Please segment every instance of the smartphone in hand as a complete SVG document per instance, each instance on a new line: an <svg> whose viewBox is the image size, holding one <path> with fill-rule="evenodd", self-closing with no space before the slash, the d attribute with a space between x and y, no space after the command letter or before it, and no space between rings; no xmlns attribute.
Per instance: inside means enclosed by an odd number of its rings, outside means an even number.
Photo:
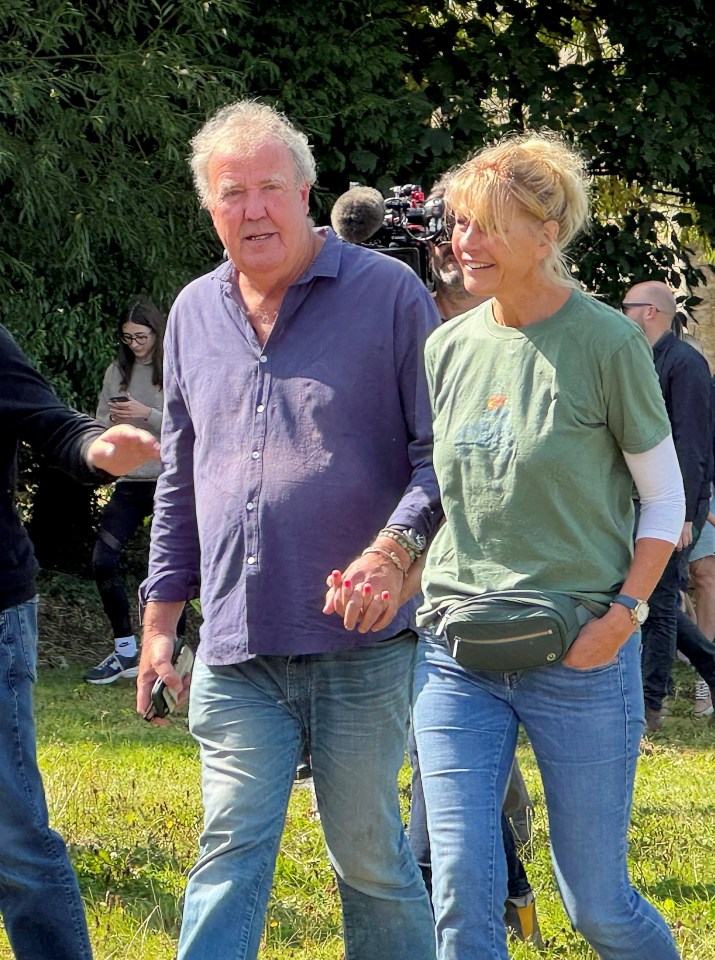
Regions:
<svg viewBox="0 0 715 960"><path fill-rule="evenodd" d="M178 702L179 694L167 687L163 680L157 678L151 691L151 704L143 718L148 721L158 717L164 718L174 711ZM193 652L186 642L184 637L179 637L176 642L172 659L172 665L179 676L182 680L191 673L194 660Z"/></svg>
<svg viewBox="0 0 715 960"><path fill-rule="evenodd" d="M109 398L109 402L116 403L120 403L129 402L129 397L121 395L123 396L115 396Z"/></svg>

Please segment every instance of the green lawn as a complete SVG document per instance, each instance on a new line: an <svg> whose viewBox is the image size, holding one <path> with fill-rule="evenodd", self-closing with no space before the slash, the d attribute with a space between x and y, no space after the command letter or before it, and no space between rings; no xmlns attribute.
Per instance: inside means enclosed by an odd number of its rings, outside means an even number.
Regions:
<svg viewBox="0 0 715 960"><path fill-rule="evenodd" d="M52 822L68 841L85 899L97 960L173 960L180 920L180 901L186 871L194 859L201 818L198 754L181 718L168 729L153 729L134 715L132 683L124 681L104 688L83 684L79 668L41 670L37 693L37 715L40 760L46 784ZM715 960L715 727L689 717L693 673L679 664L676 669L678 695L662 733L647 744L639 771L632 829L631 862L634 881L660 908L674 928L685 960ZM310 815L310 790L295 789L268 917L262 958L278 960L339 960L342 956L336 886L326 861L319 824ZM548 858L545 813L538 774L527 745L522 745L520 759L536 804L535 834L526 869L536 890L541 929L548 942L547 956L572 959L592 956L582 940L571 931L555 891ZM540 955L523 944L514 944L513 957L519 960ZM400 778L406 815L409 804L407 767ZM11 953L0 930L0 960L11 960Z"/></svg>

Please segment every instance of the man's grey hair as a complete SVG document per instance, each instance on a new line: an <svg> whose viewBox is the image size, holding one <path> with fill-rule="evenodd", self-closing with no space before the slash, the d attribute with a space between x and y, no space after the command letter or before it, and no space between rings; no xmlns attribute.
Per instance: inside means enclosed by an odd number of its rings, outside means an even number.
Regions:
<svg viewBox="0 0 715 960"><path fill-rule="evenodd" d="M316 179L316 167L314 158L306 135L296 128L286 116L271 106L252 100L242 100L227 104L205 123L191 141L192 152L190 160L195 186L202 206L210 208L216 200L211 194L208 173L210 158L217 153L230 153L247 157L267 141L277 140L285 144L290 151L295 162L297 186L312 186Z"/></svg>

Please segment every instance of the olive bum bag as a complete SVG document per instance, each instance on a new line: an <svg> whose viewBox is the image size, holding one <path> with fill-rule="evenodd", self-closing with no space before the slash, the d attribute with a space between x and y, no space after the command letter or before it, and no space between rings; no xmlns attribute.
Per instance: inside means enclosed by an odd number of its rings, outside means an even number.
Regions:
<svg viewBox="0 0 715 960"><path fill-rule="evenodd" d="M444 614L436 635L446 635L449 652L460 665L473 670L505 672L519 671L556 663L563 658L585 623L594 616L600 616L607 609L606 605L589 603L559 593L515 589L468 598L451 605Z"/></svg>

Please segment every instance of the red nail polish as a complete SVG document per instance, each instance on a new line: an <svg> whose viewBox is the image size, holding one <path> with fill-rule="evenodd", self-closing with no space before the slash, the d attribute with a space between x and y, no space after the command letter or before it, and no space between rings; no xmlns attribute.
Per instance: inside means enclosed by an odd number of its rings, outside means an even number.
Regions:
<svg viewBox="0 0 715 960"><path fill-rule="evenodd" d="M349 589L352 585L352 583L350 579L346 579L342 582L344 586Z"/></svg>
<svg viewBox="0 0 715 960"><path fill-rule="evenodd" d="M369 583L365 583L363 587L363 593L369 593L372 591L372 587Z"/></svg>
<svg viewBox="0 0 715 960"><path fill-rule="evenodd" d="M386 601L390 599L390 596L389 591L383 591L381 596L382 600Z"/></svg>

